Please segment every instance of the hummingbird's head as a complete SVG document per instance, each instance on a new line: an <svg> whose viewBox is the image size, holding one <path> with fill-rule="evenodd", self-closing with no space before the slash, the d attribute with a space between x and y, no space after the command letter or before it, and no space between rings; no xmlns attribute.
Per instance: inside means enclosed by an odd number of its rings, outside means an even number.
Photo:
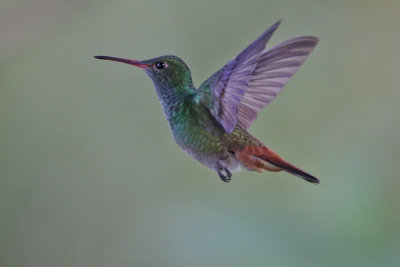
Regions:
<svg viewBox="0 0 400 267"><path fill-rule="evenodd" d="M119 58L104 56L96 56L95 58L120 62L132 65L144 69L148 76L152 79L153 83L158 90L168 90L174 88L193 88L190 70L183 60L178 57L171 55L167 55L142 61Z"/></svg>

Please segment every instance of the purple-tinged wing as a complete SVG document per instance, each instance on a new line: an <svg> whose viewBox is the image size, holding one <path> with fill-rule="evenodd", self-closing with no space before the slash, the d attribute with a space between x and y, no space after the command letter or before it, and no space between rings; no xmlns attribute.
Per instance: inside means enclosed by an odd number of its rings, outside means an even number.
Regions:
<svg viewBox="0 0 400 267"><path fill-rule="evenodd" d="M318 42L318 38L305 36L292 39L279 44L266 50L259 56L256 67L241 100L237 110L237 121L238 125L245 129L249 128L257 116L258 112L268 105L275 98L306 59L309 54L311 53ZM230 90L228 87L224 90Z"/></svg>
<svg viewBox="0 0 400 267"><path fill-rule="evenodd" d="M210 112L227 132L231 132L237 124L246 130L257 117L258 112L270 103L283 88L314 48L318 41L317 37L299 37L284 42L264 51L263 50L266 44L280 23L280 20L252 42L243 52L229 62L221 69L215 73L200 86L198 92L198 98L202 103L206 105Z"/></svg>
<svg viewBox="0 0 400 267"><path fill-rule="evenodd" d="M266 44L271 37L273 33L279 25L280 20L261 35L236 57L229 62L221 69L215 73L200 86L198 95L201 100L208 108L214 117L222 126L226 132L231 132L235 127L237 122L238 108L241 100L247 90L248 85L257 66L259 57Z"/></svg>

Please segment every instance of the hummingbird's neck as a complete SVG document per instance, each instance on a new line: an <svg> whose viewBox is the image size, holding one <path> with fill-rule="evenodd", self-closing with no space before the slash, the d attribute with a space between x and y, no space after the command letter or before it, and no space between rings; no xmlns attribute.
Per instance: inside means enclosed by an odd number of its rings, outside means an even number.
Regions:
<svg viewBox="0 0 400 267"><path fill-rule="evenodd" d="M163 86L159 84L155 85L157 94L162 106L167 119L170 125L174 123L178 119L182 116L182 111L193 103L196 92L196 89L192 86L181 86L175 87Z"/></svg>

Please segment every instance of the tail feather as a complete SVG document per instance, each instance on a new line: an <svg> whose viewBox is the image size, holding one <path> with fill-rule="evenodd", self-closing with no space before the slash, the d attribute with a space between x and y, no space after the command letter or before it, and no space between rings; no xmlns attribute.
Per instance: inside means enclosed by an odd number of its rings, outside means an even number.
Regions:
<svg viewBox="0 0 400 267"><path fill-rule="evenodd" d="M245 167L250 170L261 172L261 170L276 171L280 171L282 170L292 174L312 183L319 183L319 179L313 176L290 163L286 161L272 150L266 147L248 146L240 150L235 153L236 157L240 162Z"/></svg>

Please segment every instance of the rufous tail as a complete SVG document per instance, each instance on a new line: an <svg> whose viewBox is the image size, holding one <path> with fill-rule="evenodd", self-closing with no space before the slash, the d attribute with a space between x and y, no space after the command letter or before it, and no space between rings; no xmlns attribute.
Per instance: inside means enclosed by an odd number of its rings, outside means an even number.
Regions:
<svg viewBox="0 0 400 267"><path fill-rule="evenodd" d="M285 171L301 178L309 182L314 183L319 183L319 179L313 176L302 170L290 163L286 161L272 150L269 148L261 146L246 146L246 147L235 152L235 155L241 164L243 166L249 170L261 172L262 170L273 171L271 172Z"/></svg>

